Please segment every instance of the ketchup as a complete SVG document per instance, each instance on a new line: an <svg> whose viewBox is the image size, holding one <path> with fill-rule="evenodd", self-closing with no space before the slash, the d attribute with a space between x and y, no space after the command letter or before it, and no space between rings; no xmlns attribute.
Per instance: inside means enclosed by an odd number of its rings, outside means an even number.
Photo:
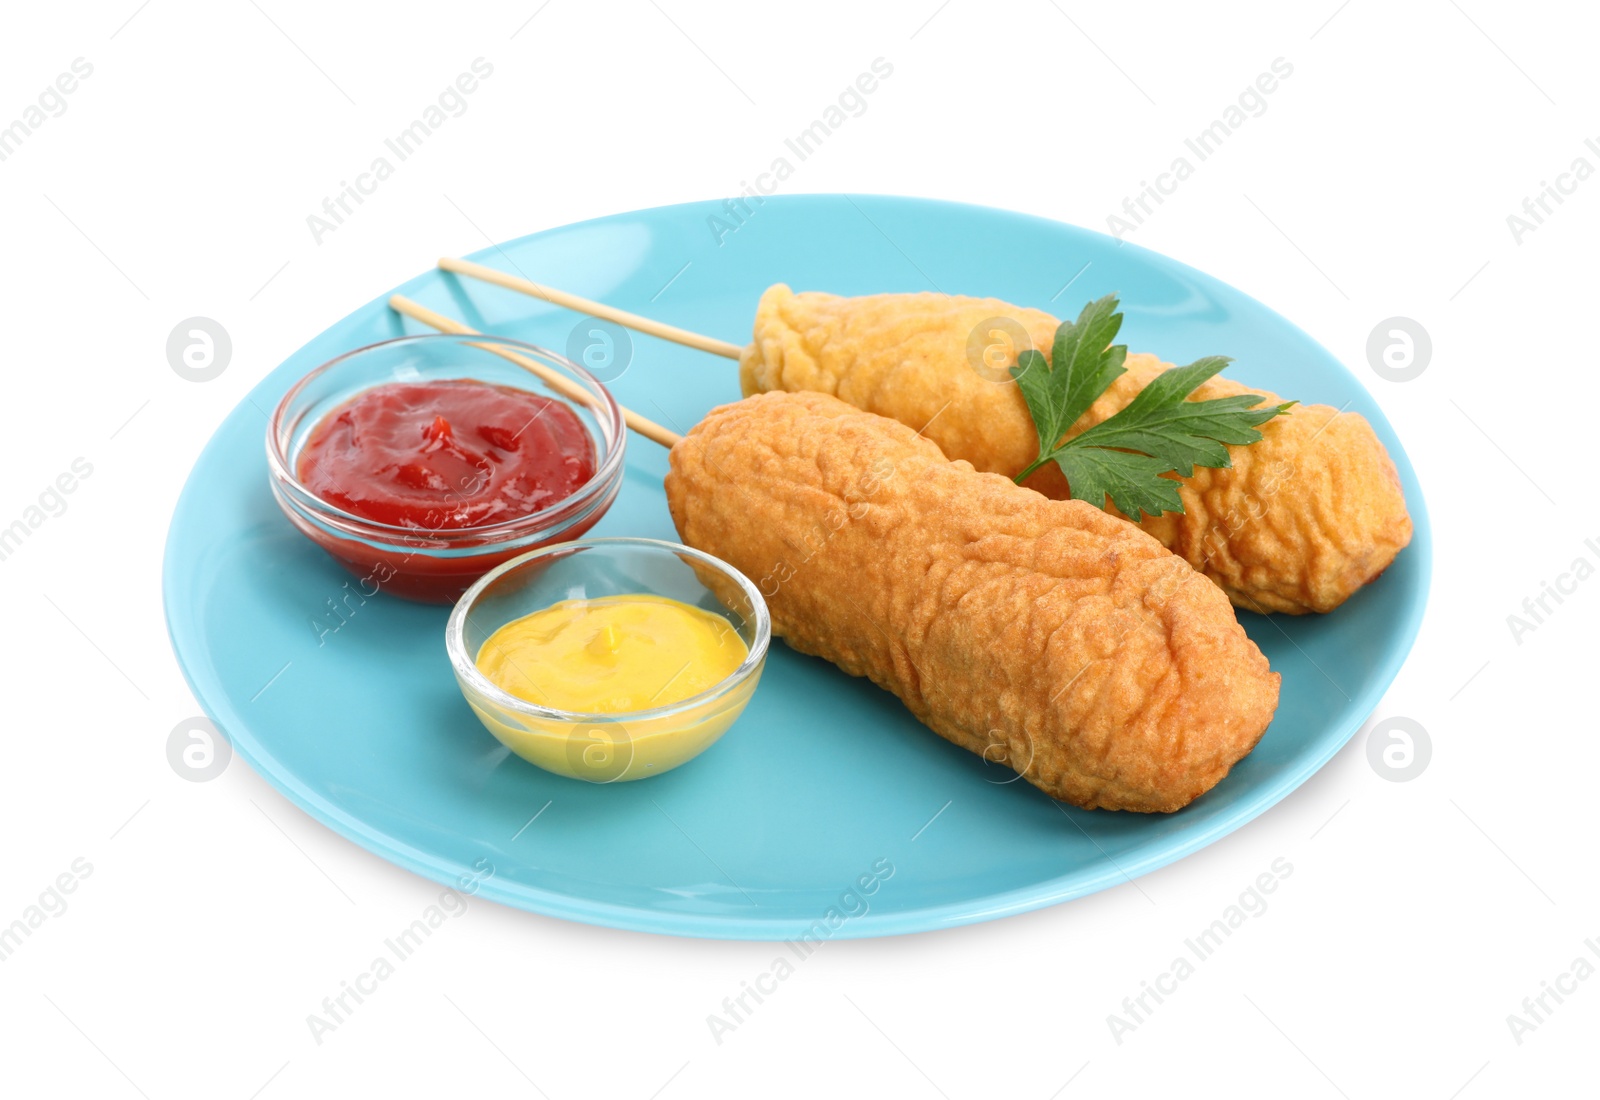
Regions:
<svg viewBox="0 0 1600 1100"><path fill-rule="evenodd" d="M381 524L432 531L476 527L529 516L568 498L595 476L596 456L592 440L576 413L561 401L517 389L471 380L384 384L362 393L317 423L300 456L297 473L302 484L322 500L346 512Z"/></svg>

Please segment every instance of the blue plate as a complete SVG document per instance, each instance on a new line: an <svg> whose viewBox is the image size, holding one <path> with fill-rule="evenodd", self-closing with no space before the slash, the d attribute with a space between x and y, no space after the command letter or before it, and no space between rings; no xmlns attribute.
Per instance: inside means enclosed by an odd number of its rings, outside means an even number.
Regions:
<svg viewBox="0 0 1600 1100"><path fill-rule="evenodd" d="M649 781L600 787L552 776L510 755L477 722L458 694L442 643L447 610L378 596L331 617L348 576L292 528L270 498L264 454L265 414L299 376L342 351L414 330L375 299L311 341L265 379L223 423L196 463L173 517L164 566L165 603L174 649L197 698L243 759L313 817L384 858L441 883L473 879L481 896L542 913L604 925L685 935L753 939L838 938L905 933L1001 917L1095 892L1183 857L1248 822L1297 787L1344 745L1376 705L1413 643L1427 598L1431 535L1414 469L1380 410L1352 375L1296 326L1240 292L1170 259L1083 229L992 209L902 198L825 195L770 198L737 218L718 202L631 212L536 234L477 254L480 261L735 343L747 341L757 297L772 282L849 294L930 289L994 297L1074 316L1083 302L1113 290L1123 295L1126 343L1182 363L1218 351L1236 357L1229 376L1302 400L1349 407L1368 418L1396 461L1415 526L1414 540L1385 575L1328 617L1240 617L1283 680L1279 711L1259 746L1212 792L1173 816L1086 812L1063 806L922 728L888 693L775 643L763 683L741 721L700 760ZM635 335L631 366L611 383L622 403L684 431L715 405L739 398L735 365L727 360ZM396 289L472 325L566 352L578 317L524 296L430 271ZM620 499L593 533L676 539L662 491L666 451L634 436Z"/></svg>

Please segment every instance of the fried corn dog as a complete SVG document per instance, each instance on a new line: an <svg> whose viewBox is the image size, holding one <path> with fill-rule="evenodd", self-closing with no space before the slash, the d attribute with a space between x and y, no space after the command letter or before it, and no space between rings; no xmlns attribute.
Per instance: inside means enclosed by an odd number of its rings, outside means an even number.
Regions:
<svg viewBox="0 0 1600 1100"><path fill-rule="evenodd" d="M1384 570L1410 539L1412 528L1394 464L1364 417L1322 405L1300 405L1262 426L1260 442L1230 448L1230 469L1200 468L1179 483L1184 512L1141 517L1143 528L1215 583L1242 609L1295 614L1331 611ZM777 390L822 392L921 430L952 459L965 459L980 471L1016 476L1038 455L1038 437L1022 394L1003 369L979 372L968 357L969 338L989 320L1002 317L1019 323L1035 348L1050 354L1058 318L994 299L919 293L846 298L818 292L795 293L781 283L768 289L759 303L752 342L740 360L741 388L746 395ZM1149 354L1128 354L1126 371L1067 433L1077 435L1122 410L1167 364ZM1281 398L1217 377L1195 389L1191 401L1255 392L1274 404ZM1069 497L1067 482L1053 462L1031 475L1025 484L1053 498Z"/></svg>
<svg viewBox="0 0 1600 1100"><path fill-rule="evenodd" d="M1048 795L1082 807L1159 812L1176 811L1211 788L1258 742L1276 709L1280 678L1238 623L1224 595L1144 532L1081 501L1055 501L946 457L934 444L903 425L818 393L770 393L715 409L672 449L665 492L682 541L728 561L762 586L776 633L800 652L819 656L896 694L916 717L950 742L1012 768Z"/></svg>

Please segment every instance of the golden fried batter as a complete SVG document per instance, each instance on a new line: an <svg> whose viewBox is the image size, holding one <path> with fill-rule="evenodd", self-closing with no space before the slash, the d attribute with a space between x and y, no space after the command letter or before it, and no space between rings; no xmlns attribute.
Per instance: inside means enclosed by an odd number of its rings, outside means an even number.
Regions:
<svg viewBox="0 0 1600 1100"><path fill-rule="evenodd" d="M943 456L935 445L903 425L817 393L771 393L715 409L672 449L666 489L671 515L684 542L728 561L758 583L770 604L774 632L799 651L821 657L896 694L916 717L951 742L1013 768L1048 795L1084 807L1173 812L1211 788L1257 743L1276 709L1280 679L1238 623L1223 594L1138 528L1079 501L1055 501Z"/></svg>
<svg viewBox="0 0 1600 1100"><path fill-rule="evenodd" d="M1320 405L1305 405L1263 425L1261 442L1231 449L1232 469L1199 468L1179 485L1185 513L1143 518L1142 527L1219 585L1243 609L1295 613L1330 611L1383 571L1411 538L1411 523L1393 463L1364 417ZM979 371L968 357L969 336L991 318L1009 319L1022 327L1034 347L1050 355L1058 319L1046 313L991 299L920 293L845 298L818 292L795 293L781 284L768 289L758 306L753 341L741 358L741 384L745 395L775 390L824 392L921 430L951 458L968 460L979 470L1014 476L1038 455L1037 435L1021 391L1001 369ZM1171 366L1148 354L1129 354L1126 371L1067 434L1078 434L1121 410L1157 373ZM1028 478L1028 486L1057 499L1069 496L1061 470L1052 463ZM1281 398L1215 377L1194 391L1193 401L1255 391L1276 404ZM1015 348L996 367L1015 364Z"/></svg>

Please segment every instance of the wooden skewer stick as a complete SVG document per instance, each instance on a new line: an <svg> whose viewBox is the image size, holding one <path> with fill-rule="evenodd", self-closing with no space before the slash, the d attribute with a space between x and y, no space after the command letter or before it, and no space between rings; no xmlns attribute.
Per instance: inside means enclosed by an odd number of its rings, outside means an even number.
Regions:
<svg viewBox="0 0 1600 1100"><path fill-rule="evenodd" d="M597 405L594 395L574 381L543 363L509 349L486 342L476 345L512 362L534 374L556 391L569 399L593 408ZM459 335L483 335L477 330L434 311L406 297L397 294L390 297L388 304L396 312L443 332ZM622 414L629 429L669 449L681 439L680 435L626 408L621 408Z"/></svg>
<svg viewBox="0 0 1600 1100"><path fill-rule="evenodd" d="M520 292L568 309L611 321L628 328L700 350L738 360L743 350L737 345L670 325L496 270L474 262L446 256L438 261L438 268L460 275L464 275Z"/></svg>

